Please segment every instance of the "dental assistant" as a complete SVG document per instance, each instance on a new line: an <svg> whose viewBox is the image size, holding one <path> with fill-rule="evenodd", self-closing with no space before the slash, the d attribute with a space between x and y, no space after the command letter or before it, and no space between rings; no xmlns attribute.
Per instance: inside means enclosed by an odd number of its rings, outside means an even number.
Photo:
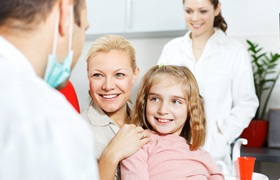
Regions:
<svg viewBox="0 0 280 180"><path fill-rule="evenodd" d="M242 133L243 129L247 127L254 115L258 106L258 101L255 92L253 80L252 68L248 53L245 47L239 42L229 37L225 33L227 28L227 24L221 14L221 3L217 0L183 0L184 8L185 20L189 30L185 36L176 38L167 43L164 47L161 55L158 61L158 64L182 65L187 67L191 70L198 82L201 94L204 99L207 124L207 133L206 142L203 148L209 152L216 161L219 160L223 161L230 167L230 144Z"/></svg>

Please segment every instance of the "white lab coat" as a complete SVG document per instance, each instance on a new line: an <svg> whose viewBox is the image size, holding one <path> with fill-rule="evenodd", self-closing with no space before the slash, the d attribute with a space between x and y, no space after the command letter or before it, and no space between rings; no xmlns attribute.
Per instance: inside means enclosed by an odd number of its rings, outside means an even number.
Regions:
<svg viewBox="0 0 280 180"><path fill-rule="evenodd" d="M255 93L252 70L252 66L250 60L249 55L245 47L239 42L226 36L221 30L215 28L215 32L209 39L199 60L195 60L192 50L192 42L189 37L190 31L183 37L175 38L166 44L159 59L158 64L169 64L186 66L192 71L196 78L200 89L200 93L204 99L207 122L207 133L206 142L203 148L211 153L214 159L229 162L230 144L242 133L243 129L247 127L254 115L258 106L258 100Z"/></svg>
<svg viewBox="0 0 280 180"><path fill-rule="evenodd" d="M5 180L94 180L98 179L97 164L93 154L94 144L93 136L91 131L80 116L60 93L45 83L41 78L36 75L34 70L23 54L10 43L0 36L0 81L1 85L0 92L0 179Z"/></svg>

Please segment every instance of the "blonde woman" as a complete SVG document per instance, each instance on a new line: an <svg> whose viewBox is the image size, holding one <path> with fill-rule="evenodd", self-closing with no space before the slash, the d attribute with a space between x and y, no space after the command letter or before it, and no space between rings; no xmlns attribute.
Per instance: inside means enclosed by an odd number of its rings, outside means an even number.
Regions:
<svg viewBox="0 0 280 180"><path fill-rule="evenodd" d="M138 77L139 69L136 64L135 55L135 51L131 44L123 37L115 35L107 35L97 39L92 45L88 53L87 62L87 68L90 90L90 96L92 100L88 109L83 115L90 123L94 133L95 141L95 154L99 163L100 179L108 180L111 179L120 179L118 165L121 160L129 156L138 150L143 145L147 143L150 139L147 135L143 134L143 129L132 124L128 125L127 123L130 122L132 105L130 101L130 97L132 93L133 87Z"/></svg>

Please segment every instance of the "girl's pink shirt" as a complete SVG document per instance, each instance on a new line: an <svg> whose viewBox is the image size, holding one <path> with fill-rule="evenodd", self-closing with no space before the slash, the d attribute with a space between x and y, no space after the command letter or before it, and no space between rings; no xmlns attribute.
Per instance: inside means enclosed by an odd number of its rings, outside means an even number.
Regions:
<svg viewBox="0 0 280 180"><path fill-rule="evenodd" d="M209 153L203 150L190 151L189 146L184 138L176 135L162 135L154 134L148 131L151 137L151 142L145 145L141 148L133 155L125 159L121 163L121 179L125 180L179 180L190 179L201 180L205 179L220 180L224 179L224 177L212 158Z"/></svg>

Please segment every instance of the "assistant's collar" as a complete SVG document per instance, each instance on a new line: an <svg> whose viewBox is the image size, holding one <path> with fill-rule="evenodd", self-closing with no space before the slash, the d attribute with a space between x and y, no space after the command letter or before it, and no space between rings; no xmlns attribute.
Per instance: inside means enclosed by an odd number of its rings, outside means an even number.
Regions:
<svg viewBox="0 0 280 180"><path fill-rule="evenodd" d="M218 28L214 28L214 32L215 31L213 35L207 40L210 41L214 41L219 44L223 44L228 42L227 37L227 36L223 31ZM183 38L185 39L183 40L189 44L193 43L192 42L192 39L190 37L191 31L188 31L184 36Z"/></svg>

